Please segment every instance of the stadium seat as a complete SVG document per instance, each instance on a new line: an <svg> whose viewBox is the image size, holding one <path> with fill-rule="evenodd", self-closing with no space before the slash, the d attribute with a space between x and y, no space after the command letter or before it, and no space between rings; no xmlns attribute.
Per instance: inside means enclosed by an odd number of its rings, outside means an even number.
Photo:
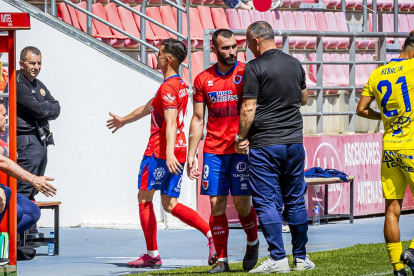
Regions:
<svg viewBox="0 0 414 276"><path fill-rule="evenodd" d="M207 5L212 4L214 4L215 0L203 0L203 4Z"/></svg>
<svg viewBox="0 0 414 276"><path fill-rule="evenodd" d="M162 39L165 39L169 37L168 34L169 33L165 33L166 36L156 36L153 31L148 20L145 20L146 24L146 39L147 43L151 44L156 47L160 47L160 43ZM139 31L141 32L141 27L140 23L141 17L133 13L133 17L136 25ZM139 5L132 8L136 10L138 11L141 11L141 6Z"/></svg>
<svg viewBox="0 0 414 276"><path fill-rule="evenodd" d="M227 21L226 16L226 15L223 8L211 8L211 13L215 29L231 29ZM238 47L243 47L245 46L245 42L246 40L244 36L236 36L237 44L238 42ZM237 16L232 24L236 25L238 20L238 16Z"/></svg>
<svg viewBox="0 0 414 276"><path fill-rule="evenodd" d="M294 11L293 14L294 15L296 24L297 30L305 31L307 30L305 14L301 11ZM301 37L302 40L303 38L306 42L305 48L310 49L315 49L316 47L316 38L314 37Z"/></svg>
<svg viewBox="0 0 414 276"><path fill-rule="evenodd" d="M358 86L364 86L366 83L368 78L366 77L366 73L364 65L356 65L355 68L355 85ZM349 54L344 54L342 55L343 61L349 61ZM362 61L363 59L362 55L360 54L356 54L360 56L356 57L356 61ZM348 70L344 70L345 76L348 80L349 78L349 68ZM348 66L345 66L345 68L348 68ZM360 92L362 90L356 90Z"/></svg>
<svg viewBox="0 0 414 276"><path fill-rule="evenodd" d="M86 33L87 33L87 15L84 13L76 9L75 8L75 12L78 19L78 22L82 31ZM102 40L102 38L98 37L97 31L93 23L92 24L92 36L100 40ZM81 8L86 10L87 9L87 5L86 2L80 2L80 3L76 5Z"/></svg>
<svg viewBox="0 0 414 276"><path fill-rule="evenodd" d="M286 1L282 1L284 2L282 6L284 7L295 8L299 8L302 3L302 0L288 0ZM277 0L272 1L274 2Z"/></svg>
<svg viewBox="0 0 414 276"><path fill-rule="evenodd" d="M336 9L338 5L341 5L341 1L339 0L323 0L323 2L326 6L328 8L332 9Z"/></svg>
<svg viewBox="0 0 414 276"><path fill-rule="evenodd" d="M392 10L393 8L393 0L377 0L377 5L378 7L378 3L382 4L382 8L380 8L384 11L385 10Z"/></svg>
<svg viewBox="0 0 414 276"><path fill-rule="evenodd" d="M322 12L315 12L314 14L315 16L318 30L323 31L328 31L328 28L327 19L324 13ZM323 38L324 42L324 48L335 49L338 47L339 43L339 42L336 38L330 37ZM326 40L326 45L325 43Z"/></svg>
<svg viewBox="0 0 414 276"><path fill-rule="evenodd" d="M260 12L256 10L252 10L251 12L250 10L251 20L253 22L262 21L264 20L263 16L264 18L264 13L262 12Z"/></svg>
<svg viewBox="0 0 414 276"><path fill-rule="evenodd" d="M111 3L108 4L104 6L104 8L108 22L121 29L123 29L123 27L115 4L111 2ZM137 48L138 44L136 41L132 40L123 34L118 31L114 29L110 28L111 32L118 38L116 39L123 39L125 42L125 47L130 48Z"/></svg>
<svg viewBox="0 0 414 276"><path fill-rule="evenodd" d="M337 82L333 74L333 70L331 69L332 73L331 71L328 75L327 68L328 67L333 65L323 65L323 86L325 87L337 85L335 83ZM317 65L309 65L310 80L314 82L315 83L317 83ZM316 53L310 53L309 56L309 61L317 61ZM325 53L322 59L326 60Z"/></svg>
<svg viewBox="0 0 414 276"><path fill-rule="evenodd" d="M246 62L246 59L245 52L238 52L237 55L237 60L240 62Z"/></svg>
<svg viewBox="0 0 414 276"><path fill-rule="evenodd" d="M365 65L366 76L369 77L374 70L378 68L378 65L374 64L365 64ZM373 55L371 54L364 54L363 56L365 61L374 61Z"/></svg>
<svg viewBox="0 0 414 276"><path fill-rule="evenodd" d="M194 81L197 75L203 71L203 53L202 51L198 51L191 54L192 61L191 65L192 75L192 81L194 84ZM183 80L187 85L189 84L188 79L189 81L189 74L188 69L183 67ZM187 57L184 62L184 63L188 64L188 57Z"/></svg>
<svg viewBox="0 0 414 276"><path fill-rule="evenodd" d="M328 31L336 32L339 31L338 23L337 18L334 12L326 12L324 13L327 20ZM348 38L336 37L338 38L334 38L338 43L337 48L340 49L344 49L348 47L349 45L349 40Z"/></svg>
<svg viewBox="0 0 414 276"><path fill-rule="evenodd" d="M196 39L201 39L201 47L202 49L203 41L203 27L201 23L201 20L199 12L197 8L190 8L190 26L191 30L194 35Z"/></svg>
<svg viewBox="0 0 414 276"><path fill-rule="evenodd" d="M315 87L316 85L316 83L310 79L309 72L308 74L307 66L302 64L302 66L305 72L306 76L306 83L307 87ZM301 62L305 61L303 54L299 53L294 53L293 56L294 57L298 59ZM313 90L308 90L308 93L313 94L316 92Z"/></svg>
<svg viewBox="0 0 414 276"><path fill-rule="evenodd" d="M296 21L292 11L284 11L283 13L284 15L286 27L287 30L297 30ZM289 44L291 45L290 41L291 42L292 40L293 47L297 49L303 49L307 45L307 41L305 38L301 37L289 37Z"/></svg>
<svg viewBox="0 0 414 276"><path fill-rule="evenodd" d="M349 86L349 78L345 77L348 75L345 72L345 70L347 70L349 76L349 65L333 65L334 70L338 81L338 84L341 86ZM332 60L342 62L343 60L342 55L340 54L331 54Z"/></svg>
<svg viewBox="0 0 414 276"><path fill-rule="evenodd" d="M134 19L133 17L133 13L125 8L121 6L117 8L120 19L122 25L124 30L135 37L140 38L140 34ZM134 40L128 38L125 42L125 46L128 48L136 48L140 46L140 44Z"/></svg>
<svg viewBox="0 0 414 276"><path fill-rule="evenodd" d="M160 27L153 23L149 22L149 26L150 25L155 37L159 38L159 40L162 40L170 37L169 33L164 29ZM146 14L151 18L160 23L163 23L159 8L157 7L150 7L146 8ZM137 19L134 20L137 22Z"/></svg>
<svg viewBox="0 0 414 276"><path fill-rule="evenodd" d="M227 22L229 26L230 29L240 30L242 29L238 13L236 9L226 9L226 14Z"/></svg>
<svg viewBox="0 0 414 276"><path fill-rule="evenodd" d="M394 18L392 14L392 21L389 19L391 18L389 14L382 14L383 26L383 32L394 32L393 21ZM387 43L392 43L394 42L394 38L388 38L386 39Z"/></svg>
<svg viewBox="0 0 414 276"><path fill-rule="evenodd" d="M202 24L203 29L215 29L211 13L210 8L205 6L197 6L197 9L199 13L201 21L201 26Z"/></svg>
<svg viewBox="0 0 414 276"><path fill-rule="evenodd" d="M253 23L252 20L250 12L246 10L238 10L238 13L240 20L242 30L247 30L248 26Z"/></svg>
<svg viewBox="0 0 414 276"><path fill-rule="evenodd" d="M363 0L356 0L357 4L355 8L361 10L363 9ZM377 10L382 10L384 7L384 2L383 2L379 0L377 0ZM367 5L368 9L372 9L372 0L368 0L367 3Z"/></svg>
<svg viewBox="0 0 414 276"><path fill-rule="evenodd" d="M414 30L414 13L410 13L406 16L408 16L408 20L410 25L410 29L413 30Z"/></svg>
<svg viewBox="0 0 414 276"><path fill-rule="evenodd" d="M405 32L409 33L412 29L410 29L410 27L408 19L407 14L400 14L398 15L399 27L399 31L401 32ZM399 40L399 44L403 46L405 41L405 38L400 38Z"/></svg>
<svg viewBox="0 0 414 276"><path fill-rule="evenodd" d="M223 6L226 4L222 1L224 0L215 0L214 3L214 5Z"/></svg>
<svg viewBox="0 0 414 276"><path fill-rule="evenodd" d="M113 47L117 48L121 48L124 46L125 42L124 36L120 37L119 39L112 33L110 28L106 25L98 21L99 20L92 19L94 25L95 25L97 33L101 37L103 42L107 43ZM92 5L92 13L106 21L108 21L107 17L106 16L105 11L101 3L96 3Z"/></svg>
<svg viewBox="0 0 414 276"><path fill-rule="evenodd" d="M76 28L81 29L79 23L78 24L78 19L76 15L75 10L73 7L69 6L65 3L60 3L57 8L57 13L58 11L57 17L61 19L63 21ZM72 8L71 11L69 11L69 7Z"/></svg>
<svg viewBox="0 0 414 276"><path fill-rule="evenodd" d="M190 0L190 3L194 5L203 4L203 0Z"/></svg>
<svg viewBox="0 0 414 276"><path fill-rule="evenodd" d="M315 16L313 12L304 12L306 21L306 27L308 31L318 31L318 27L317 25ZM328 43L328 41L325 37L323 40L323 46L325 49ZM315 43L316 45L316 41L315 39Z"/></svg>
<svg viewBox="0 0 414 276"><path fill-rule="evenodd" d="M283 15L282 14L280 11L272 11L274 12L270 12L273 14L274 30L286 30L286 28ZM283 47L282 46L282 37L276 36L278 37L275 37L276 46L279 48ZM294 43L291 41L289 41L289 46L292 45L292 48L295 43ZM270 24L271 21L265 16L265 20Z"/></svg>
<svg viewBox="0 0 414 276"><path fill-rule="evenodd" d="M414 5L413 1L409 0L399 0L398 3L398 8L403 11L408 11L412 9L412 5L414 8Z"/></svg>
<svg viewBox="0 0 414 276"><path fill-rule="evenodd" d="M164 21L164 16L171 16L171 12L173 17L174 26L173 30L177 30L177 10L175 7L165 6L161 6L160 8L161 14ZM191 45L192 49L196 48L202 48L203 43L202 40L202 36L196 38L196 37L192 31L191 26L190 24L190 31ZM184 36L188 36L188 32L187 27L188 29L187 20L187 15L186 13L182 13L182 32ZM171 37L176 38L175 34ZM187 42L184 43L187 45Z"/></svg>
<svg viewBox="0 0 414 276"><path fill-rule="evenodd" d="M355 40L356 48L361 49L374 49L375 47L375 41L370 39L362 39L358 38ZM344 32L353 31L348 29L348 24L347 26L346 19L344 13L340 12L335 13L335 14L337 18L338 25L338 29L340 32ZM347 42L348 46L349 44L349 39L346 38Z"/></svg>
<svg viewBox="0 0 414 276"><path fill-rule="evenodd" d="M274 30L275 28L275 18L274 13L270 11L267 11L263 13L263 21L267 22L271 25Z"/></svg>

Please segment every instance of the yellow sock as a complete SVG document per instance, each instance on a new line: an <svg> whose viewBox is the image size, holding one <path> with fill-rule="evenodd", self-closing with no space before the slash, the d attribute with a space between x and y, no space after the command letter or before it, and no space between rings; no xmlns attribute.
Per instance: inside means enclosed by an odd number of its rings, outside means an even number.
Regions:
<svg viewBox="0 0 414 276"><path fill-rule="evenodd" d="M390 261L391 265L392 264L394 271L397 271L405 268L403 264L400 260L400 257L402 253L402 243L400 242L396 243L386 243L388 253Z"/></svg>
<svg viewBox="0 0 414 276"><path fill-rule="evenodd" d="M410 248L414 249L414 239L413 239L409 247Z"/></svg>

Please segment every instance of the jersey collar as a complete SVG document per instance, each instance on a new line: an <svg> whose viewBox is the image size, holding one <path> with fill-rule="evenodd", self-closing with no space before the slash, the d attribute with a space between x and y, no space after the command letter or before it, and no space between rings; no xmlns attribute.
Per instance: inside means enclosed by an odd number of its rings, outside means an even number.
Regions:
<svg viewBox="0 0 414 276"><path fill-rule="evenodd" d="M176 77L181 77L177 74L173 75L164 80L164 83L170 79Z"/></svg>
<svg viewBox="0 0 414 276"><path fill-rule="evenodd" d="M238 61L236 61L235 65L225 74L220 73L217 67L217 62L214 66L215 71L218 76L227 76L233 72L234 70L238 65Z"/></svg>
<svg viewBox="0 0 414 276"><path fill-rule="evenodd" d="M391 59L390 62L395 61L393 62L398 62L403 61L408 59L400 59L394 58L396 59Z"/></svg>

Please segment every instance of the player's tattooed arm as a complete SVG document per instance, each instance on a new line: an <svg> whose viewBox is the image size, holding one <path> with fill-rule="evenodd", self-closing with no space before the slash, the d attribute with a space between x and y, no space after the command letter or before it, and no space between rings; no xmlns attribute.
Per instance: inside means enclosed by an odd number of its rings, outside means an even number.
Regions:
<svg viewBox="0 0 414 276"><path fill-rule="evenodd" d="M357 107L356 111L358 116L360 116L368 119L377 120L381 120L381 115L380 111L375 110L370 107L371 103L371 102L375 100L375 96L361 96L361 98Z"/></svg>
<svg viewBox="0 0 414 276"><path fill-rule="evenodd" d="M131 123L140 119L150 114L151 113L151 109L152 99L151 99L144 105L136 109L131 113L125 117L121 117L112 113L113 112L109 112L109 115L113 118L107 121L107 125L108 129L115 129L111 132L113 133L115 132L126 124Z"/></svg>
<svg viewBox="0 0 414 276"><path fill-rule="evenodd" d="M194 102L194 110L193 115L190 126L189 144L187 168L187 174L190 179L196 179L201 174L197 169L197 165L195 159L195 155L200 141L202 137L204 125L204 120L206 105L204 102Z"/></svg>

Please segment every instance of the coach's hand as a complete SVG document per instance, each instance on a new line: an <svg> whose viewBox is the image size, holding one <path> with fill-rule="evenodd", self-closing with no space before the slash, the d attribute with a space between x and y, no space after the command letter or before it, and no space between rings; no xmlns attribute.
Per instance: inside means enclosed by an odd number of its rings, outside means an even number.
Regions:
<svg viewBox="0 0 414 276"><path fill-rule="evenodd" d="M174 154L170 154L172 155L167 155L166 160L166 164L168 168L170 173L173 173L177 175L180 173L183 168L181 164L179 163Z"/></svg>
<svg viewBox="0 0 414 276"><path fill-rule="evenodd" d="M249 152L249 140L247 139L245 140L240 142L236 142L235 145L235 149L237 153L247 155Z"/></svg>
<svg viewBox="0 0 414 276"><path fill-rule="evenodd" d="M107 121L107 125L105 125L109 128L107 129L111 129L116 128L111 132L114 133L119 129L125 125L124 121L123 123L123 118L110 112L109 111L109 115L113 118Z"/></svg>
<svg viewBox="0 0 414 276"><path fill-rule="evenodd" d="M194 156L188 156L187 160L187 174L190 179L193 180L197 179L201 174L198 170L197 167L196 161Z"/></svg>

